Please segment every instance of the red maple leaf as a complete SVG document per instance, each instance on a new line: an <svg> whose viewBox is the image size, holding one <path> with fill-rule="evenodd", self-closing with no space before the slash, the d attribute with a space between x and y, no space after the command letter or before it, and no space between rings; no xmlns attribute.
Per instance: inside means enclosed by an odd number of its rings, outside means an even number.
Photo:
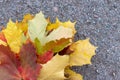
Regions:
<svg viewBox="0 0 120 80"><path fill-rule="evenodd" d="M23 78L23 80L37 80L37 78L41 68L41 65L36 63L37 59L36 53L36 49L34 47L31 42L28 42L28 43L22 46L20 53L21 67L20 65L19 70Z"/></svg>
<svg viewBox="0 0 120 80"><path fill-rule="evenodd" d="M16 55L12 52L8 46L6 47L2 45L0 45L0 80L37 80L37 78L41 68L42 68L40 64L37 64L36 60L37 61L36 51L33 45L31 45L33 44L29 42L29 43L23 45L18 56L16 58Z"/></svg>

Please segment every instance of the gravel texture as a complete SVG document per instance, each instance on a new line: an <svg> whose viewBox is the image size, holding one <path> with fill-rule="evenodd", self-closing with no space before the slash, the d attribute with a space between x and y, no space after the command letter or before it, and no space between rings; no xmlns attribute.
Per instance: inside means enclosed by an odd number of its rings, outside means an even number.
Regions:
<svg viewBox="0 0 120 80"><path fill-rule="evenodd" d="M74 67L73 69L84 76L84 80L120 80L120 0L0 0L0 24L1 26L4 25L4 27L10 18L15 21L16 20L21 20L23 15L27 13L31 13L34 14L40 12L38 11L43 11L46 17L50 16L52 21L55 21L55 18L58 17L61 21L65 21L70 19L72 21L77 21L76 28L78 32L77 32L76 36L76 40L80 39L84 39L88 37L90 38L91 43L99 47L98 48L96 51L97 55L92 58L92 65L88 65L81 67Z"/></svg>

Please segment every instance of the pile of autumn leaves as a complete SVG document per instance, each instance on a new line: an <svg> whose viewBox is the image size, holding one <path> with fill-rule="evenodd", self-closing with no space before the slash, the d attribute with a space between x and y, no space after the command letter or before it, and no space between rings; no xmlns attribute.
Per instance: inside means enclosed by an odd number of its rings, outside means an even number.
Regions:
<svg viewBox="0 0 120 80"><path fill-rule="evenodd" d="M89 39L82 40L76 41L78 42L73 42L74 34L75 36L76 31L74 27L75 26L75 22L73 23L69 21L67 22L61 22L57 19L55 23L51 23L49 19L44 18L44 15L40 12L34 16L30 14L28 14L24 16L22 21L21 22L15 21L17 22L12 22L10 19L8 23L7 22L7 27L0 32L0 80L82 80L82 76L71 70L70 67L75 66L80 66L88 64L91 64L91 57L96 54L95 53L96 47L93 46L89 41Z"/></svg>

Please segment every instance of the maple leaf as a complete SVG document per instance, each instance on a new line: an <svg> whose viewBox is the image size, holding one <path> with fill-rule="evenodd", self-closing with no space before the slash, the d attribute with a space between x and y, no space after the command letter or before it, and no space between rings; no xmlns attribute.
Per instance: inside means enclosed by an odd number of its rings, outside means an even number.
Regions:
<svg viewBox="0 0 120 80"><path fill-rule="evenodd" d="M41 65L36 63L37 58L36 53L34 46L30 43L26 43L28 44L23 45L20 52L20 56L17 58L15 54L12 52L8 46L7 47L2 45L0 45L0 80L22 80L20 79L27 80L36 80L37 77L40 71L41 67Z"/></svg>
<svg viewBox="0 0 120 80"><path fill-rule="evenodd" d="M68 65L65 69L65 74L67 78L67 80L83 80L83 77L79 74L70 69L70 67Z"/></svg>
<svg viewBox="0 0 120 80"><path fill-rule="evenodd" d="M27 32L28 28L28 20L32 20L34 16L33 16L30 14L26 14L25 16L24 14L23 20L20 22L16 22L17 27L21 29L23 32Z"/></svg>
<svg viewBox="0 0 120 80"><path fill-rule="evenodd" d="M33 18L33 19L29 21L29 25L28 32L32 41L34 41L37 37L38 39L41 43L41 45L44 45L48 42L58 40L62 38L69 38L73 37L73 34L71 29L67 28L61 26L55 30L53 30L49 35L45 35L47 34L46 29L48 23L44 17L45 16L41 13L37 13L39 14L36 14L35 18Z"/></svg>
<svg viewBox="0 0 120 80"><path fill-rule="evenodd" d="M15 23L14 23L10 20L8 24L7 23L7 28L3 30L3 32L7 41L8 44L13 52L18 53L19 53L20 49L20 47L22 44L21 43L21 39L22 33L21 29L18 29Z"/></svg>
<svg viewBox="0 0 120 80"><path fill-rule="evenodd" d="M95 53L96 47L92 45L89 41L89 39L85 39L87 40L80 40L74 43L70 46L70 50L74 52L70 54L70 65L73 66L81 66L87 64L91 64L91 59L94 54L95 56Z"/></svg>
<svg viewBox="0 0 120 80"><path fill-rule="evenodd" d="M58 55L56 55L49 61L45 64L42 65L42 68L40 74L38 78L38 80L64 80L65 79L64 74L64 68L68 65L69 57L68 55L61 56L57 54Z"/></svg>
<svg viewBox="0 0 120 80"><path fill-rule="evenodd" d="M20 53L21 67L20 65L19 70L22 76L23 80L36 80L37 77L40 71L41 67L41 65L36 63L37 60L36 51L32 43L30 42L29 42L25 44L21 47Z"/></svg>
<svg viewBox="0 0 120 80"><path fill-rule="evenodd" d="M34 43L35 41L36 49L37 47L37 52L40 54L45 51L44 50L48 51L45 49L51 50L52 48L53 52L58 52L68 45L70 42L71 41L67 39L71 39L73 36L73 30L70 28L65 27L61 26L60 26L56 29L52 31L49 33L49 31L46 31L46 28L48 23L46 19L45 19L43 14L41 12L37 14L36 15L32 20L30 20L28 24L29 24L28 31L28 35L29 33L30 38ZM56 45L54 48L53 45L51 49L49 45L52 45L50 44ZM66 42L63 42L63 38L64 40ZM61 45L58 43L62 43L62 45Z"/></svg>

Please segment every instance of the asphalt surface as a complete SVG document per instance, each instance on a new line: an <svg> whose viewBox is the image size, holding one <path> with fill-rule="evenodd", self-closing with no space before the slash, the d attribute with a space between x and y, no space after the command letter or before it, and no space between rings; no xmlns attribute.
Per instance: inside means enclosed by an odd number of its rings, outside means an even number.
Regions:
<svg viewBox="0 0 120 80"><path fill-rule="evenodd" d="M21 20L23 15L27 13L37 14L40 10L41 11L44 13L46 17L50 16L51 20L54 22L56 17L58 17L61 21L65 21L70 19L72 21L77 21L76 28L78 32L77 33L75 37L75 40L84 39L88 37L90 38L91 43L92 43L96 46L98 46L98 49L96 51L96 57L95 55L92 59L92 65L86 65L82 67L76 67L72 68L77 72L80 73L84 76L84 80L120 80L120 0L0 0L0 24L1 26L4 25L4 27L10 18L15 21L16 20Z"/></svg>

